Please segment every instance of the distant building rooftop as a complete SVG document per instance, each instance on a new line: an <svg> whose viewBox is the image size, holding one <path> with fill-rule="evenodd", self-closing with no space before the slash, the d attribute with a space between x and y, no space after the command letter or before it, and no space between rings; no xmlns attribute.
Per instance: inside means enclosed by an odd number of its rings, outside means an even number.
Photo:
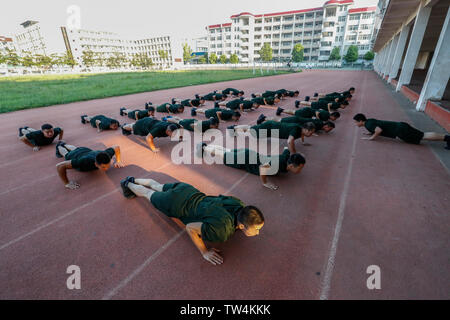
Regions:
<svg viewBox="0 0 450 320"><path fill-rule="evenodd" d="M20 24L25 28L26 28L38 23L38 21L26 20L28 21L26 21Z"/></svg>

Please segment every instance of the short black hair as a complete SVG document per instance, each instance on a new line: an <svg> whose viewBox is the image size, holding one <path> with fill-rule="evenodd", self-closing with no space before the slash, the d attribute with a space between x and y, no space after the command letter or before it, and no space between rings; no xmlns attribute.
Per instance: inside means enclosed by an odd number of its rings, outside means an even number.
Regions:
<svg viewBox="0 0 450 320"><path fill-rule="evenodd" d="M213 117L209 118L209 120L211 125L215 125L219 123L219 121L214 117Z"/></svg>
<svg viewBox="0 0 450 320"><path fill-rule="evenodd" d="M331 121L327 121L323 123L323 126L328 126L334 128L335 128L335 124Z"/></svg>
<svg viewBox="0 0 450 320"><path fill-rule="evenodd" d="M257 208L253 206L246 206L242 208L237 212L237 222L242 224L247 228L251 226L258 225L262 224L264 221L264 217L261 211Z"/></svg>
<svg viewBox="0 0 450 320"><path fill-rule="evenodd" d="M297 153L291 155L290 156L287 162L288 164L292 164L297 167L302 164L305 164L306 161L304 157L301 155Z"/></svg>
<svg viewBox="0 0 450 320"><path fill-rule="evenodd" d="M147 110L149 111L153 111L154 113L155 109L155 108L151 106L150 107L149 106Z"/></svg>
<svg viewBox="0 0 450 320"><path fill-rule="evenodd" d="M239 91L239 94L244 95L244 91Z"/></svg>
<svg viewBox="0 0 450 320"><path fill-rule="evenodd" d="M310 131L315 131L316 127L313 122L308 122L304 124L303 123L302 127L307 130Z"/></svg>
<svg viewBox="0 0 450 320"><path fill-rule="evenodd" d="M349 105L348 101L344 101L340 104L346 105L345 106Z"/></svg>
<svg viewBox="0 0 450 320"><path fill-rule="evenodd" d="M299 91L297 89L295 92L294 90L294 94L299 94Z"/></svg>
<svg viewBox="0 0 450 320"><path fill-rule="evenodd" d="M306 96L305 99L305 101L308 101L306 102L310 101L310 96Z"/></svg>
<svg viewBox="0 0 450 320"><path fill-rule="evenodd" d="M116 124L119 126L120 125L119 121L118 121L114 119L112 120L111 121L111 125Z"/></svg>
<svg viewBox="0 0 450 320"><path fill-rule="evenodd" d="M96 155L96 163L99 164L106 164L110 163L111 159L110 155L107 153L103 151Z"/></svg>
<svg viewBox="0 0 450 320"><path fill-rule="evenodd" d="M336 118L336 119L340 117L340 113L338 112L333 112L333 114L332 112L330 116L332 116Z"/></svg>
<svg viewBox="0 0 450 320"><path fill-rule="evenodd" d="M364 121L363 122L367 121L367 119L365 115L360 113L358 114L356 114L353 118L353 120L357 121L358 122Z"/></svg>
<svg viewBox="0 0 450 320"><path fill-rule="evenodd" d="M225 98L229 97L225 94L223 94L223 98L227 99Z"/></svg>
<svg viewBox="0 0 450 320"><path fill-rule="evenodd" d="M41 130L49 130L53 128L53 126L49 124L44 124L41 126Z"/></svg>
<svg viewBox="0 0 450 320"><path fill-rule="evenodd" d="M353 91L352 90L354 91L356 89L354 87L350 87L349 91Z"/></svg>
<svg viewBox="0 0 450 320"><path fill-rule="evenodd" d="M240 112L236 111L233 113L233 116L237 117L241 117L241 116Z"/></svg>
<svg viewBox="0 0 450 320"><path fill-rule="evenodd" d="M168 126L167 129L168 130L170 130L172 132L176 131L178 128L178 126L176 124L172 124Z"/></svg>
<svg viewBox="0 0 450 320"><path fill-rule="evenodd" d="M317 97L318 95L317 91L315 94L314 92L314 97Z"/></svg>
<svg viewBox="0 0 450 320"><path fill-rule="evenodd" d="M180 104L175 106L177 106L177 109L183 109L184 111L184 106Z"/></svg>
<svg viewBox="0 0 450 320"><path fill-rule="evenodd" d="M352 95L350 94L346 97L348 98L352 98Z"/></svg>

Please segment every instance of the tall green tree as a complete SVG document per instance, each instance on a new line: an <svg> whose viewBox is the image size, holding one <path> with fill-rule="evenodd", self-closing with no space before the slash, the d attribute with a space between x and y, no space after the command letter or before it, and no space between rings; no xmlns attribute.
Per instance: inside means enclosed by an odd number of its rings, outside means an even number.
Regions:
<svg viewBox="0 0 450 320"><path fill-rule="evenodd" d="M219 59L221 64L226 64L228 60L228 59L225 54L222 54Z"/></svg>
<svg viewBox="0 0 450 320"><path fill-rule="evenodd" d="M198 61L200 64L206 64L207 62L207 60L205 56L201 56Z"/></svg>
<svg viewBox="0 0 450 320"><path fill-rule="evenodd" d="M348 49L346 54L344 57L344 59L348 62L353 62L357 60L358 58L358 47L354 45L351 45Z"/></svg>
<svg viewBox="0 0 450 320"><path fill-rule="evenodd" d="M76 65L76 62L73 57L71 53L67 52L62 56L62 58L61 59L64 65L66 65L72 68Z"/></svg>
<svg viewBox="0 0 450 320"><path fill-rule="evenodd" d="M374 59L374 53L371 51L369 51L365 53L364 58L365 60L370 61Z"/></svg>
<svg viewBox="0 0 450 320"><path fill-rule="evenodd" d="M186 63L190 61L192 57L192 50L190 46L186 43L183 46L183 57L184 63Z"/></svg>
<svg viewBox="0 0 450 320"><path fill-rule="evenodd" d="M209 60L210 64L216 64L218 59L217 55L214 53L213 53L209 56Z"/></svg>
<svg viewBox="0 0 450 320"><path fill-rule="evenodd" d="M42 69L48 70L54 63L52 57L45 55L41 55L39 54L35 56L35 65Z"/></svg>
<svg viewBox="0 0 450 320"><path fill-rule="evenodd" d="M339 60L341 59L340 52L340 48L338 47L334 47L329 57L329 61Z"/></svg>
<svg viewBox="0 0 450 320"><path fill-rule="evenodd" d="M6 62L8 65L15 66L19 66L21 63L21 59L15 50L16 49L11 49L7 48L6 51Z"/></svg>
<svg viewBox="0 0 450 320"><path fill-rule="evenodd" d="M239 59L237 55L233 53L232 55L231 53L230 60L229 58L230 63L235 64L239 63Z"/></svg>
<svg viewBox="0 0 450 320"><path fill-rule="evenodd" d="M95 63L94 54L95 53L90 50L85 50L87 51L83 51L82 58L83 64L87 67L92 67Z"/></svg>
<svg viewBox="0 0 450 320"><path fill-rule="evenodd" d="M21 64L25 67L31 67L35 65L35 62L34 57L31 53L31 52L26 51L28 52L23 52L23 54Z"/></svg>
<svg viewBox="0 0 450 320"><path fill-rule="evenodd" d="M158 53L161 59L163 60L167 60L168 58L168 51L164 50L159 50Z"/></svg>
<svg viewBox="0 0 450 320"><path fill-rule="evenodd" d="M138 54L135 54L129 63L133 66L143 69L148 69L152 66L154 65L153 60L145 53L146 54L142 53Z"/></svg>
<svg viewBox="0 0 450 320"><path fill-rule="evenodd" d="M94 52L94 57L95 65L101 67L106 65L107 61L108 58L106 58L104 53L102 52L96 52L95 54Z"/></svg>
<svg viewBox="0 0 450 320"><path fill-rule="evenodd" d="M2 64L6 63L7 59L6 60L6 55L4 54L0 51L0 64Z"/></svg>
<svg viewBox="0 0 450 320"><path fill-rule="evenodd" d="M302 62L304 59L304 46L303 48L302 44L296 44L293 49L292 54L292 61L295 62Z"/></svg>
<svg viewBox="0 0 450 320"><path fill-rule="evenodd" d="M264 43L264 44L260 50L259 53L262 61L267 62L272 61L273 57L273 50L269 43Z"/></svg>

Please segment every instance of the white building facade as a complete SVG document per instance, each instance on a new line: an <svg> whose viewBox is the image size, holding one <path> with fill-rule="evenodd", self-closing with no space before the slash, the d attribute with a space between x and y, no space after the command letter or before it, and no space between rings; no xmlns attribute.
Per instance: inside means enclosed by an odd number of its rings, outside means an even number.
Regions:
<svg viewBox="0 0 450 320"><path fill-rule="evenodd" d="M341 56L345 54L350 45L358 45L360 57L371 49L371 42L373 33L374 17L376 7L353 8L354 0L330 0L325 3L323 7L257 15L246 12L231 16L231 23L213 25L207 26L209 54L214 53L218 56L223 54L228 57L232 54L237 54L241 63L251 63L260 60L259 51L265 43L269 43L273 50L274 61L290 61L294 45L298 43L302 44L304 48L304 61L327 61L333 48L340 47Z"/></svg>
<svg viewBox="0 0 450 320"><path fill-rule="evenodd" d="M15 35L15 44L19 53L29 52L35 54L46 55L48 52L45 38L41 28L41 24L37 21L28 20L21 24L23 30Z"/></svg>
<svg viewBox="0 0 450 320"><path fill-rule="evenodd" d="M112 56L119 54L130 61L135 55L145 55L152 59L155 68L172 68L177 66L183 64L182 44L169 36L133 40L127 39L115 33L103 31L81 30L71 30L61 27L63 38L66 46L66 50L71 53L79 68L84 66L83 57L84 52L92 51L95 56L102 56L103 59L107 59ZM166 53L166 57L162 58L160 52L163 51Z"/></svg>

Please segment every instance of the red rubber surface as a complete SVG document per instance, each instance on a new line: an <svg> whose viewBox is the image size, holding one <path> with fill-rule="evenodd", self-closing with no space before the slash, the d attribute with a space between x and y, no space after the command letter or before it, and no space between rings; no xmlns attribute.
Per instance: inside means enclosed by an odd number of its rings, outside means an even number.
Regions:
<svg viewBox="0 0 450 320"><path fill-rule="evenodd" d="M0 115L0 166L2 181L0 188L0 299L309 299L328 298L335 299L450 298L449 252L450 202L450 180L447 172L426 144L417 146L387 139L372 142L360 140L364 131L353 126L352 115L361 111L371 117L404 121L410 120L393 99L377 75L368 71L309 71L303 73L182 88L23 111ZM298 176L284 175L271 180L281 188L275 192L261 186L259 178L234 169L220 166L177 166L170 163L170 152L175 143L165 139L157 139L160 154L153 154L137 137L123 137L119 131L97 134L95 129L80 123L80 114L106 114L123 121L130 120L118 115L120 106L142 107L147 100L157 104L169 101L171 97L187 98L221 88L236 87L248 93L280 88L299 89L302 97L318 92L346 90L351 86L358 88L355 97L336 123L337 128L330 134L307 139L312 146L304 147L297 143L297 148L308 157L304 171ZM257 206L265 213L266 223L259 237L247 238L239 232L227 243L214 246L221 249L226 263L215 267L202 259L187 235L177 225L158 212L144 199L127 200L120 194L119 181L129 175L150 177L164 183L180 179L209 194L228 193ZM67 191L57 176L54 144L35 153L17 139L17 128L27 125L38 129L44 121L63 127L65 132L64 140L71 144L95 148L120 144L126 168L109 170L106 174L69 172L69 176L81 184L81 190ZM70 264L81 267L81 290L68 290L66 269ZM378 265L381 269L381 290L367 290L368 265ZM275 109L261 108L242 117L240 123L252 123L262 113L273 117ZM336 255L329 254L334 238L337 245ZM294 99L288 99L278 104L293 107ZM188 109L182 117L190 118ZM335 268L327 268L331 260Z"/></svg>

